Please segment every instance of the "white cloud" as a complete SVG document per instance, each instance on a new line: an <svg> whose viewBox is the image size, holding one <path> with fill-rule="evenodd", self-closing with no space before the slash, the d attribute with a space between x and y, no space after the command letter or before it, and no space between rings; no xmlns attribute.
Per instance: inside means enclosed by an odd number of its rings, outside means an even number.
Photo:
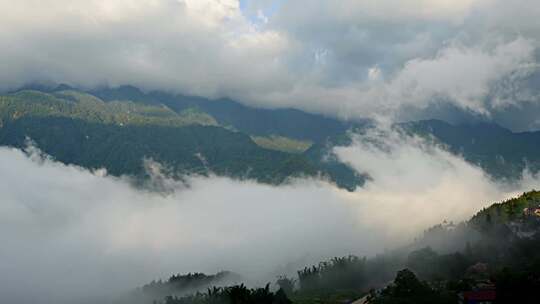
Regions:
<svg viewBox="0 0 540 304"><path fill-rule="evenodd" d="M56 0L48 2L26 0L14 3L7 1L0 2L0 16L5 24L0 30L0 38L11 48L3 48L0 57L7 59L0 75L3 88L15 87L32 81L55 81L90 87L102 84L117 85L129 83L151 89L164 89L208 96L233 95L237 90L249 88L256 91L261 87L266 87L286 81L286 71L278 59L289 47L287 37L275 31L257 29L242 16L237 1L179 1L175 0L117 1L94 0L88 1L68 1ZM280 81L278 75L285 77Z"/></svg>
<svg viewBox="0 0 540 304"><path fill-rule="evenodd" d="M533 177L527 176L528 181L516 189L493 181L479 168L452 154L441 147L434 145L421 138L406 136L397 131L375 130L361 136L356 136L353 145L336 149L338 156L358 170L367 173L371 178L361 190L349 195L363 204L358 213L360 220L364 225L377 227L391 235L401 234L405 236L415 235L421 230L446 220L451 221L459 221L467 219L486 205L512 195L517 190L526 189L539 182Z"/></svg>
<svg viewBox="0 0 540 304"><path fill-rule="evenodd" d="M494 46L490 45L491 49L485 47L476 47L450 46L442 50L432 59L415 59L407 62L405 66L389 84L385 89L388 90L390 102L401 104L408 104L425 108L434 97L448 98L460 107L479 112L487 112L485 98L490 94L492 84L512 74L517 74L522 76L536 66L534 62L534 48L531 41L521 38L510 42L498 44Z"/></svg>
<svg viewBox="0 0 540 304"><path fill-rule="evenodd" d="M523 102L508 98L492 98L494 83L512 73L515 84L523 83L522 68L537 70L535 53L538 48L540 25L534 15L540 8L536 1L522 0L509 7L507 1L491 0L428 1L424 0L346 1L282 1L274 9L271 1L256 1L245 9L262 23L245 17L238 0L100 0L78 1L56 0L44 1L28 0L14 1L0 0L0 38L7 47L1 49L0 89L13 88L29 82L44 81L63 82L86 87L129 84L148 89L158 89L210 97L231 97L251 105L266 107L294 107L310 111L351 118L392 114L405 105L421 108L442 97L462 108L488 114L493 108ZM373 81L373 67L377 67L377 77L386 81Z"/></svg>
<svg viewBox="0 0 540 304"><path fill-rule="evenodd" d="M519 188L510 188L490 181L481 170L452 155L417 138L410 138L394 133L383 133L359 140L353 146L337 149L339 157L374 177L364 188L352 193L340 190L323 182L311 180L298 180L289 185L276 187L218 177L191 179L189 189L179 183L168 196L135 189L123 180L92 173L79 168L62 165L51 160L29 157L17 150L0 148L0 244L0 299L4 303L74 303L76 299L122 291L177 272L199 271L212 272L226 269L238 272L261 284L273 279L282 271L294 271L306 265L331 256L351 254L368 255L409 241L425 228L446 220L463 220L486 205L538 184L537 178L528 177Z"/></svg>
<svg viewBox="0 0 540 304"><path fill-rule="evenodd" d="M346 86L322 87L314 86L310 83L300 83L290 91L265 96L269 100L286 100L288 95L304 103L311 111L328 112L333 111L346 118L361 117L367 113L373 118L394 119L405 106L415 107L420 109L428 107L431 103L446 100L465 110L488 115L493 108L507 106L518 101L502 98L515 92L508 91L517 89L515 85L507 85L505 90L494 89L503 80L518 83L538 67L534 59L534 48L531 41L522 38L511 41L475 47L451 44L431 58L418 58L409 61L393 75L384 76L379 67L373 67L368 70L368 83L350 83Z"/></svg>

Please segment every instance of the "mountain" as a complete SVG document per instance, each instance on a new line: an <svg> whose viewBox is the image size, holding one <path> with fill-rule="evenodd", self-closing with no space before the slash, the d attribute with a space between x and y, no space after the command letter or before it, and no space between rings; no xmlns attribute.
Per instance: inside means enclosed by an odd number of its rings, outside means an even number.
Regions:
<svg viewBox="0 0 540 304"><path fill-rule="evenodd" d="M430 138L445 145L452 153L463 156L468 162L478 165L494 178L511 180L521 177L523 170L527 169L535 174L540 168L540 132L514 132L492 123L482 123L454 125L438 120L423 120L399 125L409 132Z"/></svg>
<svg viewBox="0 0 540 304"><path fill-rule="evenodd" d="M472 218L470 222L484 231L488 231L493 229L493 227L507 227L518 237L530 237L540 232L540 192L534 190L524 193L517 197L509 199L499 203L496 203L480 211Z"/></svg>
<svg viewBox="0 0 540 304"><path fill-rule="evenodd" d="M105 101L128 100L149 104L163 104L178 112L191 107L196 107L215 118L220 125L227 126L244 133L259 136L267 136L276 135L295 139L322 142L331 137L338 136L342 134L355 124L319 115L307 113L296 109L261 109L245 106L230 99L211 100L199 97L169 94L161 92L154 92L144 93L137 88L129 86L123 86L116 88L103 88L89 92ZM361 121L356 124L366 123Z"/></svg>
<svg viewBox="0 0 540 304"><path fill-rule="evenodd" d="M361 131L371 126L367 120L348 122L291 109L255 109L228 99L216 100L157 92L144 92L134 87L102 88L86 92L62 85L55 88L33 87L0 96L0 144L23 148L27 137L33 140L44 152L65 163L78 165L93 169L103 167L114 175L128 174L138 176L146 175L142 159L152 159L164 164L178 175L214 173L237 178L250 178L265 183L278 184L296 176L323 176L340 187L351 191L362 185L366 177L338 159L333 153L333 146L351 144L347 130ZM513 132L497 125L483 122L453 125L440 120L425 120L395 125L409 133L425 137L446 147L449 151L482 168L493 178L513 180L520 178L525 168L534 173L540 170L540 132Z"/></svg>
<svg viewBox="0 0 540 304"><path fill-rule="evenodd" d="M294 146L299 141L292 138L272 136L262 144L257 144L252 135L223 124L196 104L186 104L172 108L153 99L144 99L146 95L137 90L121 89L114 91L118 99L103 100L95 95L63 86L58 90L43 91L23 90L0 96L0 145L24 148L28 138L33 140L39 148L59 161L92 169L106 168L109 173L117 176L125 174L144 177L146 173L143 160L152 159L163 164L179 177L185 174L206 174L211 173L238 178L249 178L265 183L278 184L296 176L324 176L341 187L352 190L363 182L362 177L349 167L334 160L329 162L321 158L308 157L303 151L313 144L304 140L301 151L283 152L285 146ZM317 124L317 119L326 120L317 116L305 114L313 124ZM274 143L279 143L279 147L267 148ZM336 166L341 167L340 171L332 170ZM274 129L266 129L267 135Z"/></svg>

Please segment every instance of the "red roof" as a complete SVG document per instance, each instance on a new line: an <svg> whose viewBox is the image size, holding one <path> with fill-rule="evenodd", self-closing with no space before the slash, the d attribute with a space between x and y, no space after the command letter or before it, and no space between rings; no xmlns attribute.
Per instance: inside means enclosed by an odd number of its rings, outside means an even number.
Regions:
<svg viewBox="0 0 540 304"><path fill-rule="evenodd" d="M479 291L471 291L463 292L463 298L466 300L495 300L496 298L496 294L495 290L481 290Z"/></svg>

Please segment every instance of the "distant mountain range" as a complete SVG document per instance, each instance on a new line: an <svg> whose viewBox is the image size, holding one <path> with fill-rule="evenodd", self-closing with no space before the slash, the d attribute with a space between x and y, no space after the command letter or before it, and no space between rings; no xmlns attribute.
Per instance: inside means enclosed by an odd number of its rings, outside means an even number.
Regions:
<svg viewBox="0 0 540 304"><path fill-rule="evenodd" d="M271 184L280 184L292 177L309 176L323 177L343 188L350 190L362 185L366 177L338 159L332 152L332 146L350 143L347 133L350 129L360 130L371 127L368 120L349 122L292 109L258 109L249 107L229 99L211 100L199 97L167 94L162 92L145 92L130 86L82 91L64 85L53 88L29 87L0 96L0 145L24 148L28 138L33 140L39 148L59 161L92 169L105 168L113 175L125 174L144 177L146 173L142 159L152 159L163 164L177 175L213 173L238 178L248 178ZM396 125L409 132L427 137L445 145L453 153L462 155L466 160L480 166L494 178L517 179L526 167L536 173L540 168L540 132L514 133L497 125L485 123L454 125L438 120L426 120Z"/></svg>
<svg viewBox="0 0 540 304"><path fill-rule="evenodd" d="M465 160L481 167L490 175L497 179L507 179L511 180L521 177L523 170L527 169L532 173L537 173L540 169L540 132L513 132L498 125L490 123L481 123L454 125L438 120L426 120L424 121L412 122L400 125L406 130L424 136L428 136L445 145L447 149L455 154L463 156Z"/></svg>

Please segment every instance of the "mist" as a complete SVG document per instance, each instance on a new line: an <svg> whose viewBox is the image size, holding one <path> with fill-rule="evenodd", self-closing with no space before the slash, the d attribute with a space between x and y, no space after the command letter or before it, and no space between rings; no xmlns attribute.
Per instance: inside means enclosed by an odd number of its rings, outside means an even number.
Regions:
<svg viewBox="0 0 540 304"><path fill-rule="evenodd" d="M355 135L352 146L335 148L339 158L371 178L365 185L353 192L344 191L323 180L311 179L294 179L285 185L275 186L259 184L253 181L214 176L207 177L189 176L182 182L169 179L158 170L151 172L167 184L168 192L157 192L147 188L135 188L127 177L119 178L73 166L64 165L41 154L37 148L21 150L0 147L0 244L0 300L4 303L86 303L97 297L109 299L156 279L166 278L172 274L196 271L213 273L224 269L240 273L251 285L264 284L283 274L291 274L305 266L333 256L353 254L367 256L408 243L425 229L444 220L458 221L465 220L483 207L538 185L535 176L525 174L520 182L508 185L493 181L479 168L448 152L442 147L420 138L407 136L398 131L376 130L365 135Z"/></svg>

